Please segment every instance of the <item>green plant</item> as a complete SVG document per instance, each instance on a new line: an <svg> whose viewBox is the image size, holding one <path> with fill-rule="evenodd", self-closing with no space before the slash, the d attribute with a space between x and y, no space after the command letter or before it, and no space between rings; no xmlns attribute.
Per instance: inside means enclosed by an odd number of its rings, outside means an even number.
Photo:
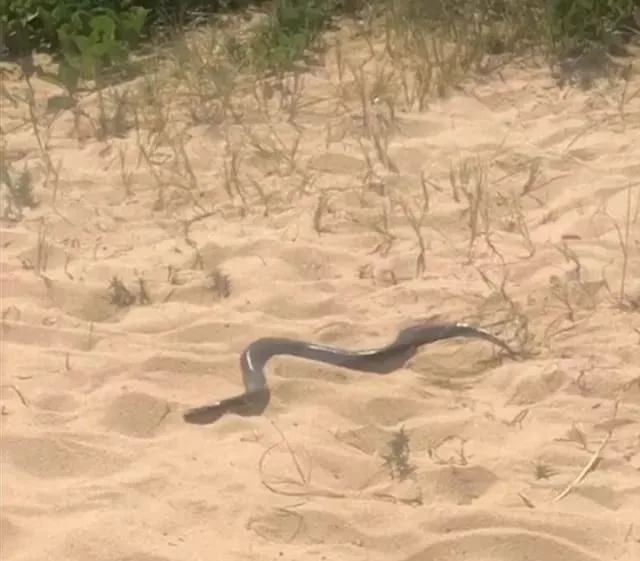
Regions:
<svg viewBox="0 0 640 561"><path fill-rule="evenodd" d="M570 49L582 48L589 43L608 43L612 32L622 20L632 14L634 7L640 6L640 0L552 0L549 4L548 10L549 24L552 35L556 42L563 47Z"/></svg>
<svg viewBox="0 0 640 561"><path fill-rule="evenodd" d="M22 212L24 208L34 209L40 204L34 196L31 175L26 167L21 173L17 174L4 162L4 158L0 156L0 186L4 184L7 189L5 195L6 207L3 213L3 218L9 218L17 220L22 218Z"/></svg>
<svg viewBox="0 0 640 561"><path fill-rule="evenodd" d="M132 0L111 0L99 2L94 0L0 0L0 24L2 32L2 40L9 55L21 57L28 55L34 50L50 53L56 57L59 53L62 40L68 35L89 36L96 27L106 30L103 23L97 22L92 23L92 19L97 16L106 16L116 24L115 38L126 43L131 49L135 46L141 34L149 9Z"/></svg>
<svg viewBox="0 0 640 561"><path fill-rule="evenodd" d="M148 10L138 7L123 13L117 13L104 7L90 12L76 12L71 15L70 21L59 28L58 33L62 56L57 77L67 89L76 88L80 79L100 81L105 71L116 68L120 70L127 67L131 48L137 46Z"/></svg>
<svg viewBox="0 0 640 561"><path fill-rule="evenodd" d="M277 0L266 22L257 31L252 43L252 50L258 66L264 69L271 68L277 71L289 69L294 62L304 57L308 50L314 46L322 32L327 26L335 10L335 3L330 0Z"/></svg>
<svg viewBox="0 0 640 561"><path fill-rule="evenodd" d="M51 0L0 0L0 36L4 48L8 54L16 56L23 56L30 53L35 47L45 51L49 51L55 48L56 36L54 31L47 26L49 18L41 18L41 12L46 14L55 9L55 2Z"/></svg>

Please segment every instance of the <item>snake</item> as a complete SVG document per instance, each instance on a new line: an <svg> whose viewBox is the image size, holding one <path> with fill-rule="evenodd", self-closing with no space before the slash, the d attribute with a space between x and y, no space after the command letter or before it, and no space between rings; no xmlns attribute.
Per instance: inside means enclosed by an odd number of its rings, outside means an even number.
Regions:
<svg viewBox="0 0 640 561"><path fill-rule="evenodd" d="M242 416L256 416L262 414L269 404L271 395L265 371L266 364L273 356L286 355L319 362L356 371L381 375L388 374L403 367L417 352L422 346L439 341L458 337L479 339L487 341L506 351L513 358L517 354L502 340L485 329L461 322L447 322L443 323L422 323L399 330L394 341L386 346L364 350L350 350L284 337L265 337L254 340L241 352L240 363L245 391L241 394L215 402L186 410L183 414L184 421L191 424L211 424L229 412Z"/></svg>

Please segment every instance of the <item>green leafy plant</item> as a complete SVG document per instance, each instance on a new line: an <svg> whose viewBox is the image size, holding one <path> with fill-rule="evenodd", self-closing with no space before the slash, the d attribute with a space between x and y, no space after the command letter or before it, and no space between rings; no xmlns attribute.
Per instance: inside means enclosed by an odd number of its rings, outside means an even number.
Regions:
<svg viewBox="0 0 640 561"><path fill-rule="evenodd" d="M131 48L136 46L141 37L141 33L148 11L143 8L134 8L121 14L105 8L99 8L92 13L80 11L70 14L70 20L58 28L58 34L60 49L60 59L56 72L40 72L40 77L64 89L67 96L55 97L55 103L59 106L73 106L76 95L83 82L93 81L95 87L99 88L112 79L133 73L134 67L130 60Z"/></svg>
<svg viewBox="0 0 640 561"><path fill-rule="evenodd" d="M147 8L133 5L132 0L114 0L98 2L94 0L0 0L0 22L3 43L10 56L25 56L35 50L55 55L59 52L60 44L59 30L64 26L71 25L75 34L86 35L90 32L90 17L110 12L112 19L117 22L119 38L126 41L137 40L138 30L133 36L128 34L129 20L138 18L141 11L148 12Z"/></svg>
<svg viewBox="0 0 640 561"><path fill-rule="evenodd" d="M555 40L562 46L568 49L579 49L589 43L608 43L612 32L622 20L629 17L640 4L640 0L552 0L549 5L548 13L550 29Z"/></svg>
<svg viewBox="0 0 640 561"><path fill-rule="evenodd" d="M265 24L258 31L253 40L252 49L256 60L259 66L276 70L285 70L291 67L294 62L303 58L308 50L313 47L322 32L327 26L335 9L334 1L329 0L277 0Z"/></svg>
<svg viewBox="0 0 640 561"><path fill-rule="evenodd" d="M111 10L105 9L96 10L92 13L84 12L74 12L70 21L59 28L58 33L63 59L61 66L66 66L65 72L77 79L98 80L101 72L111 68L123 68L129 60L130 49L136 46L147 12L144 8L134 8L128 12L117 14Z"/></svg>

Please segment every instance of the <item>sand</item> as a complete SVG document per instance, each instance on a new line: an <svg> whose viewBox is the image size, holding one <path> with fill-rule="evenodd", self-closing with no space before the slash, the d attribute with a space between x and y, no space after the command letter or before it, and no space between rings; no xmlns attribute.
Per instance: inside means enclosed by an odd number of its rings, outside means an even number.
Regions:
<svg viewBox="0 0 640 561"><path fill-rule="evenodd" d="M61 112L49 128L49 154L59 178L48 176L22 102L3 101L4 158L16 175L27 165L39 205L2 221L2 468L1 559L8 561L342 560L347 561L637 561L640 557L640 106L638 73L628 85L598 80L590 90L556 84L546 68L506 68L502 76L470 83L420 112L397 109L394 119L383 120L384 103L371 105L379 123L390 122L387 161L380 161L370 140L358 142L363 110L344 117L325 97L336 77L324 69L307 76L304 90L317 100L296 117L303 137L274 110L269 128L247 109L243 125L186 124L180 152L161 146L145 161L135 131L97 141L90 122ZM423 320L466 321L487 327L523 353L512 361L485 342L457 340L426 347L404 368L383 378L280 356L268 364L273 400L263 416L229 415L206 427L185 424L182 410L241 392L238 353L256 337L282 335L351 348L368 348L389 342L400 328ZM3 85L15 96L25 95L24 82L9 72ZM59 90L34 78L39 104ZM258 137L264 148L290 147L279 156L257 149Z"/></svg>

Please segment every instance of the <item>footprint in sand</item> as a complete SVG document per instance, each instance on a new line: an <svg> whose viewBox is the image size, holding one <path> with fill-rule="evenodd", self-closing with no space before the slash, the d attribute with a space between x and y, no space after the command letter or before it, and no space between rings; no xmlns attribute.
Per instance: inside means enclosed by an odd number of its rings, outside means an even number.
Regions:
<svg viewBox="0 0 640 561"><path fill-rule="evenodd" d="M512 561L528 558L522 556L522 552L539 552L529 558L533 559L543 559L547 561L606 561L603 557L597 556L588 550L564 539L539 533L506 528L481 529L460 533L456 533L435 541L417 553L402 561L458 561L462 559L473 559L473 561Z"/></svg>
<svg viewBox="0 0 640 561"><path fill-rule="evenodd" d="M53 435L46 437L5 437L2 443L3 455L19 469L30 475L44 479L62 477L74 477L87 476L98 477L108 475L119 470L126 464L127 460L112 450L87 443L78 438L62 435Z"/></svg>
<svg viewBox="0 0 640 561"><path fill-rule="evenodd" d="M71 392L48 392L39 397L35 404L39 409L51 413L57 413L62 414L75 412L78 408L80 404L78 399Z"/></svg>
<svg viewBox="0 0 640 561"><path fill-rule="evenodd" d="M253 532L262 538L273 542L291 544L316 544L320 543L347 544L358 544L363 542L366 536L350 526L346 517L342 517L326 512L303 508L298 509L275 509L268 514L254 517L249 521L248 526Z"/></svg>
<svg viewBox="0 0 640 561"><path fill-rule="evenodd" d="M469 505L484 495L498 482L498 478L494 472L482 466L451 466L447 465L421 471L418 477L418 481L423 495L423 500L426 504L435 503L448 503L458 505Z"/></svg>
<svg viewBox="0 0 640 561"><path fill-rule="evenodd" d="M157 433L163 421L169 413L169 407L166 401L144 393L136 392L129 392L116 397L109 405L103 419L103 424L107 430L114 431L124 435L139 438L151 438Z"/></svg>

